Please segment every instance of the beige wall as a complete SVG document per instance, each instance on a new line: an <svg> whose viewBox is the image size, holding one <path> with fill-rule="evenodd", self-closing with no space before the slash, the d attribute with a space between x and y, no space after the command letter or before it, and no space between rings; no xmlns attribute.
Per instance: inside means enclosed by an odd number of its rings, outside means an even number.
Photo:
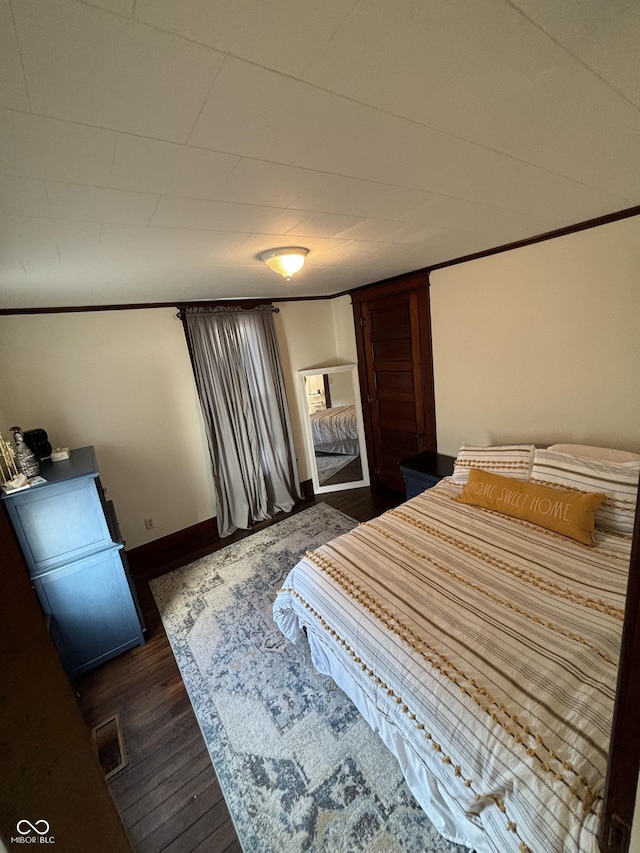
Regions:
<svg viewBox="0 0 640 853"><path fill-rule="evenodd" d="M8 441L11 444L13 444L12 435L9 431L9 426L13 425L8 423L8 417L5 412L4 403L5 396L4 387L2 381L2 372L0 368L0 434L4 440ZM4 478L4 473L6 470L4 463L0 467L0 480Z"/></svg>
<svg viewBox="0 0 640 853"><path fill-rule="evenodd" d="M335 334L336 355L342 363L357 363L357 353L353 311L350 295L334 298L330 303L332 310L334 334Z"/></svg>
<svg viewBox="0 0 640 853"><path fill-rule="evenodd" d="M115 505L128 549L211 517L215 511L208 456L189 360L181 324L174 309L143 310L0 317L0 382L3 392L4 420L0 426L6 438L8 427L16 423L25 429L45 427L54 446L95 446L103 484ZM156 529L145 531L144 517L153 517Z"/></svg>
<svg viewBox="0 0 640 853"><path fill-rule="evenodd" d="M455 455L462 442L485 444L524 440L542 444L560 441L599 444L640 452L640 337L637 324L640 317L640 218L636 217L431 273L431 296L438 445L440 452Z"/></svg>

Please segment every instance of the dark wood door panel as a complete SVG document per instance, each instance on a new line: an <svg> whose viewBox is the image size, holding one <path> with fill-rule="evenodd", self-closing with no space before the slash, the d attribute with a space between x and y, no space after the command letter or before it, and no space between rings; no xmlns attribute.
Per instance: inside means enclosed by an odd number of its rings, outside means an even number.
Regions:
<svg viewBox="0 0 640 853"><path fill-rule="evenodd" d="M376 395L380 397L385 397L388 399L394 399L399 397L405 399L409 394L412 399L414 394L413 385L414 378L412 369L397 371L378 371L376 374Z"/></svg>
<svg viewBox="0 0 640 853"><path fill-rule="evenodd" d="M376 368L372 375L375 382L374 388L378 389L378 378L387 374L391 374L391 381L394 382L393 374L397 375L402 374L406 374L411 377L409 388L410 393L414 396L415 390L413 385L414 379L413 377L414 371L413 361L403 359L396 361L376 361Z"/></svg>
<svg viewBox="0 0 640 853"><path fill-rule="evenodd" d="M418 441L416 433L409 432L402 430L397 430L390 426L388 427L383 427L380 434L381 440L381 455L391 455L397 453L401 454L401 458L418 453Z"/></svg>
<svg viewBox="0 0 640 853"><path fill-rule="evenodd" d="M417 432L418 426L416 420L415 403L414 399L405 401L384 399L379 397L377 401L378 416L381 426L388 424L393 424L396 429L400 430Z"/></svg>
<svg viewBox="0 0 640 853"><path fill-rule="evenodd" d="M398 328L408 328L410 325L410 310L403 298L397 299L394 297L383 297L382 299L369 301L369 310L371 317L371 330L374 337L378 335L386 335Z"/></svg>
<svg viewBox="0 0 640 853"><path fill-rule="evenodd" d="M372 350L375 361L386 361L391 363L401 361L412 361L412 343L410 338L402 338L378 341L372 341Z"/></svg>

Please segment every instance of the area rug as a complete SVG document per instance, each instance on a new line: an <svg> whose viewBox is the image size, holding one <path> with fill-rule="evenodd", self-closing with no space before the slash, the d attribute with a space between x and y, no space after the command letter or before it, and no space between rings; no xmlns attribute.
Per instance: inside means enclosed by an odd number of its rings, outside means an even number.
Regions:
<svg viewBox="0 0 640 853"><path fill-rule="evenodd" d="M405 786L398 763L341 690L331 680L315 673L306 646L294 646L283 637L272 619L273 598L289 570L305 552L356 526L356 521L325 504L318 504L180 569L151 582L153 593L241 843L244 853L293 853L297 851L391 853L460 853L463 849L441 838Z"/></svg>
<svg viewBox="0 0 640 853"><path fill-rule="evenodd" d="M318 481L320 485L325 483L357 457L357 455L333 454L316 454L315 458L318 475Z"/></svg>

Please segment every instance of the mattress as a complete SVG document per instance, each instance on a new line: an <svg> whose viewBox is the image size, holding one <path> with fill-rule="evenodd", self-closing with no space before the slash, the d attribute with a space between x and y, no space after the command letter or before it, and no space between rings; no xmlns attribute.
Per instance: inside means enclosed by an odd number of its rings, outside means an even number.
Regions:
<svg viewBox="0 0 640 853"><path fill-rule="evenodd" d="M597 850L596 837L604 787L632 537L596 531L596 546L589 547L526 522L455 502L461 488L446 479L432 489L306 555L288 575L274 602L274 619L291 642L310 642L316 667L334 677L398 758L413 794L443 834L458 843L493 853Z"/></svg>

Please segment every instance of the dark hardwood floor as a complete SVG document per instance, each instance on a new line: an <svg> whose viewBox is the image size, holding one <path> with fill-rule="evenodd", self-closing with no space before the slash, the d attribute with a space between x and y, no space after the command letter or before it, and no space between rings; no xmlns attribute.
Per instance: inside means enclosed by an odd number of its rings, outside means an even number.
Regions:
<svg viewBox="0 0 640 853"><path fill-rule="evenodd" d="M322 484L324 485L333 485L345 483L352 483L362 480L362 468L360 456L359 455Z"/></svg>
<svg viewBox="0 0 640 853"><path fill-rule="evenodd" d="M77 685L80 707L90 729L116 713L120 715L129 764L109 780L109 786L134 849L140 853L240 853L241 849L218 782L166 635L148 581L202 555L202 543L193 543L194 555L181 561L169 554L135 580L147 628L147 642L90 672ZM373 487L335 492L297 504L294 513L322 500L360 521L365 521L400 503L403 498L397 493ZM207 546L208 552L213 552L286 517L282 515Z"/></svg>

